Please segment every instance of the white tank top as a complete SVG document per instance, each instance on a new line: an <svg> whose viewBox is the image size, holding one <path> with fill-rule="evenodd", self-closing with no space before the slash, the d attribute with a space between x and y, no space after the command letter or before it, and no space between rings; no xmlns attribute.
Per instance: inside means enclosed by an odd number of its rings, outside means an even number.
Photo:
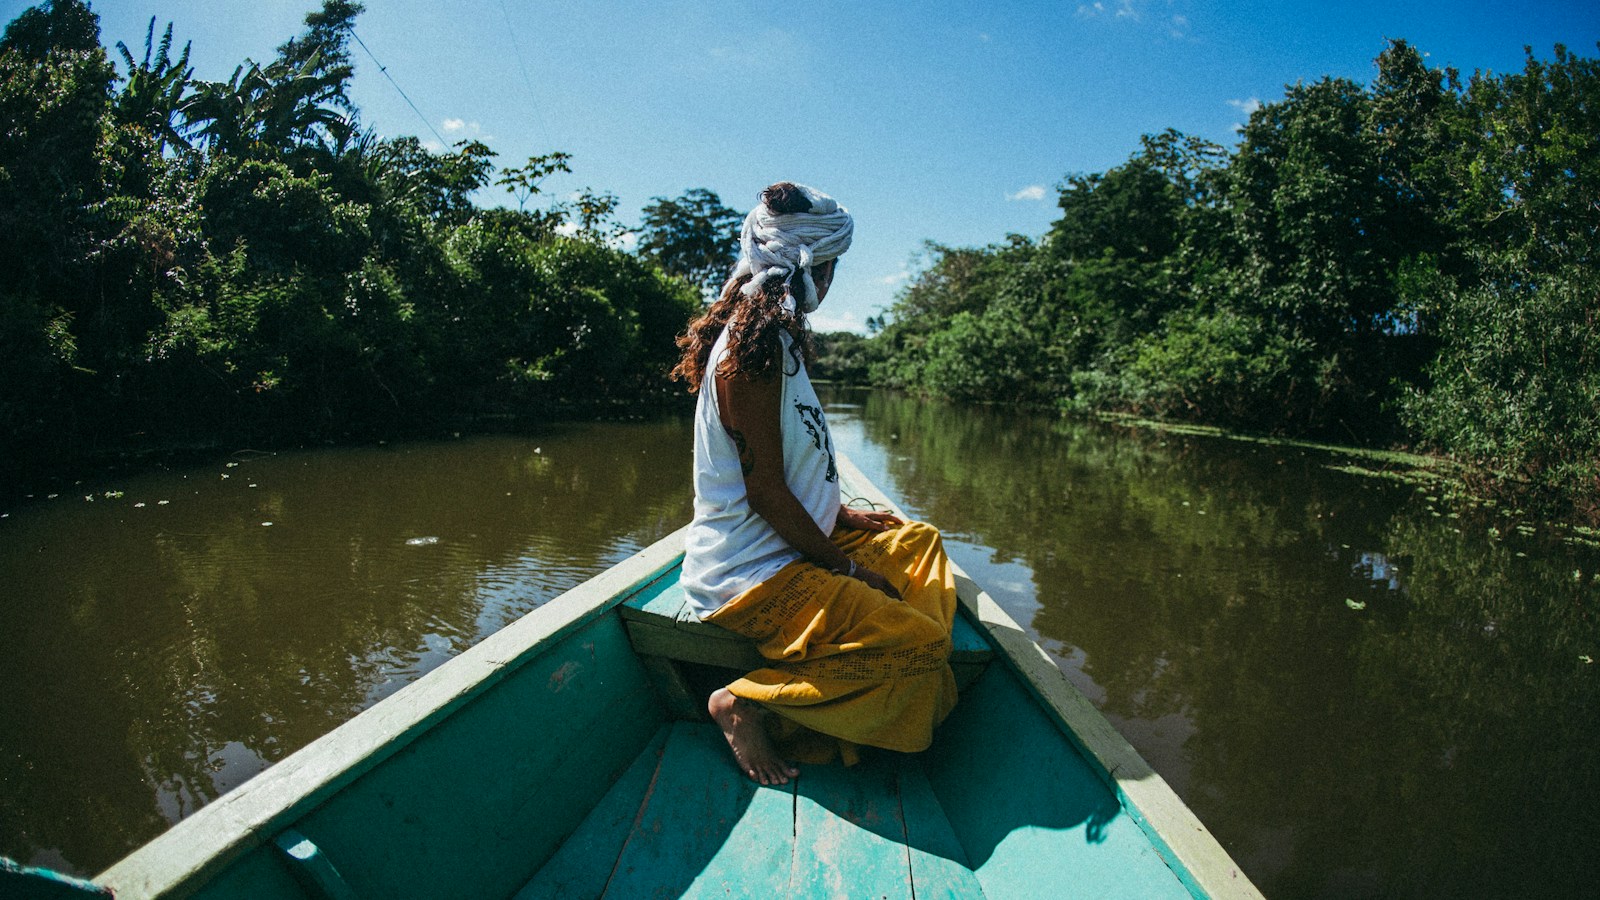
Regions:
<svg viewBox="0 0 1600 900"><path fill-rule="evenodd" d="M687 533L681 581L692 609L703 618L749 588L757 585L802 556L761 517L750 508L737 448L721 421L713 373L727 354L727 332L724 328L708 358L696 408L694 438L694 516ZM822 408L803 365L792 353L792 338L782 332L783 368L780 420L784 473L787 485L825 535L832 532L840 506L840 492L834 450Z"/></svg>

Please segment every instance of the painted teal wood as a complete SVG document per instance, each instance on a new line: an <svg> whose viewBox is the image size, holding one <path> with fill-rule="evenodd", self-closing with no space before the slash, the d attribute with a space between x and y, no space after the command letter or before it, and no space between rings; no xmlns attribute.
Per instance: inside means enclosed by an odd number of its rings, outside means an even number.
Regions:
<svg viewBox="0 0 1600 900"><path fill-rule="evenodd" d="M92 900L96 898L111 898L111 891L83 880L60 874L50 870L22 865L6 857L0 857L0 898L7 900Z"/></svg>
<svg viewBox="0 0 1600 900"><path fill-rule="evenodd" d="M687 721L708 721L707 698L700 695L679 663L669 658L638 653L640 661L647 674L668 717L672 719Z"/></svg>
<svg viewBox="0 0 1600 900"><path fill-rule="evenodd" d="M971 690L937 734L933 749L924 756L929 778L988 900L1032 900L1045 887L1051 895L1152 900L1192 896L1098 774L1076 750L1006 666L994 666Z"/></svg>
<svg viewBox="0 0 1600 900"><path fill-rule="evenodd" d="M565 844L516 896L516 900L646 896L855 897L982 898L982 892L915 756L878 754L857 767L806 766L795 788L760 788L733 776L725 743L713 726L678 723L665 727Z"/></svg>
<svg viewBox="0 0 1600 900"><path fill-rule="evenodd" d="M604 896L610 900L637 900L641 898L786 897L791 858L794 854L793 813L795 801L793 784L781 788L757 786L737 770L721 733L711 726L676 722L662 758L659 774L618 861Z"/></svg>
<svg viewBox="0 0 1600 900"><path fill-rule="evenodd" d="M341 876L337 869L311 840L295 830L289 828L274 839L274 844L281 852L293 876L305 891L316 900L357 900L357 896Z"/></svg>
<svg viewBox="0 0 1600 900"><path fill-rule="evenodd" d="M524 884L634 760L664 719L617 619L608 616L591 623L422 736L395 757L310 813L298 827L313 837L360 895L370 897L418 896L431 898L509 896Z"/></svg>
<svg viewBox="0 0 1600 900"><path fill-rule="evenodd" d="M247 900L254 897L263 900L278 900L282 898L314 900L294 878L270 843L256 848L230 864L198 890L194 896L197 900Z"/></svg>
<svg viewBox="0 0 1600 900"><path fill-rule="evenodd" d="M685 594L679 579L679 568L676 564L672 570L630 596L623 605L626 609L635 610L657 616L675 618L684 610ZM677 562L681 566L681 556Z"/></svg>
<svg viewBox="0 0 1600 900"><path fill-rule="evenodd" d="M657 734L580 825L526 886L515 895L514 900L571 900L575 898L596 898L602 895L643 805L648 802L659 772L666 742L674 727L669 724L661 726Z"/></svg>
<svg viewBox="0 0 1600 900"><path fill-rule="evenodd" d="M906 829L905 842L916 900L982 900L984 894L976 875L970 869L965 854L925 773L921 760L906 756L899 770L900 805Z"/></svg>
<svg viewBox="0 0 1600 900"><path fill-rule="evenodd" d="M913 891L895 767L878 758L866 761L849 769L837 765L805 766L798 784L794 816L795 841L804 852L794 854L787 897L802 898L866 897L888 900L911 900Z"/></svg>

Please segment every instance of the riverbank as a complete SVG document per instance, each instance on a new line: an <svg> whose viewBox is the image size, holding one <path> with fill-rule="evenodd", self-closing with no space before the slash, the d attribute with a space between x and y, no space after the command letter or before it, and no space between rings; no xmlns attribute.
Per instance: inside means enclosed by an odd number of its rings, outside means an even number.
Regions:
<svg viewBox="0 0 1600 900"><path fill-rule="evenodd" d="M1327 466L1333 470L1366 477L1383 479L1427 489L1452 503L1464 504L1518 519L1537 519L1568 533L1572 542L1600 548L1600 497L1553 497L1530 493L1527 482L1519 481L1487 468L1469 465L1448 457L1395 450L1358 447L1248 434L1213 426L1166 422L1129 414L1101 413L1093 418L1115 426L1168 433L1208 437L1242 443L1304 451L1309 450L1338 455L1348 461Z"/></svg>
<svg viewBox="0 0 1600 900"><path fill-rule="evenodd" d="M1127 429L1216 438L1239 443L1336 454L1346 460L1333 468L1338 471L1422 487L1451 499L1520 517L1537 519L1569 530L1580 541L1600 540L1600 480L1592 493L1576 495L1545 489L1535 483L1485 466L1470 464L1448 456L1265 435L1210 425L1168 421L1131 413L1115 412L1077 413L1060 411L1052 404L994 400L963 400L965 406L1014 411L1030 415L1059 415L1067 419L1082 418ZM888 389L819 379L816 383L844 391L883 391ZM893 391L905 395L946 402L917 391Z"/></svg>

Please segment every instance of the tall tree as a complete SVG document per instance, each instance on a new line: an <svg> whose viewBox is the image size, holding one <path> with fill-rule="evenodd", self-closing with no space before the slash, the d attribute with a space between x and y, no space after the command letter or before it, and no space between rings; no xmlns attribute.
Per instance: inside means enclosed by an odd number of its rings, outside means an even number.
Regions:
<svg viewBox="0 0 1600 900"><path fill-rule="evenodd" d="M667 272L684 278L696 286L706 295L714 293L728 277L738 254L739 230L743 216L724 205L716 193L704 188L694 188L673 199L657 197L644 208L638 250L641 255L657 263Z"/></svg>
<svg viewBox="0 0 1600 900"><path fill-rule="evenodd" d="M49 0L12 20L0 41L0 148L0 431L30 432L49 428L44 419L64 380L81 364L78 349L81 319L92 316L98 301L90 255L107 231L96 211L107 195L105 165L99 154L115 71L98 40L98 18L82 0Z"/></svg>
<svg viewBox="0 0 1600 900"><path fill-rule="evenodd" d="M196 82L194 97L182 108L190 128L214 151L243 156L266 157L308 147L335 154L358 130L346 90L352 73L347 45L363 5L342 0L324 0L322 10L306 15L307 32L279 46L277 58L265 65L249 60L237 68L228 82Z"/></svg>
<svg viewBox="0 0 1600 900"><path fill-rule="evenodd" d="M277 48L277 56L290 67L298 69L313 61L322 71L339 72L347 79L352 72L348 43L353 34L356 17L365 10L363 4L346 0L324 0L322 9L307 14L304 21L308 29L304 33L289 40Z"/></svg>
<svg viewBox="0 0 1600 900"><path fill-rule="evenodd" d="M576 226L576 234L586 239L606 243L619 242L629 230L616 219L615 213L620 201L616 195L608 191L599 191L585 186L573 200L563 206L565 210L570 210Z"/></svg>
<svg viewBox="0 0 1600 900"><path fill-rule="evenodd" d="M114 116L118 123L138 126L154 137L158 153L169 145L187 150L190 145L178 125L179 113L187 99L193 70L189 65L190 45L186 44L176 60L171 56L172 24L168 24L158 47L154 43L155 17L148 26L143 60L138 62L121 40L116 45L123 59L127 71L125 84L116 97L113 106Z"/></svg>
<svg viewBox="0 0 1600 900"><path fill-rule="evenodd" d="M504 188L518 200L519 210L523 210L527 201L541 192L542 182L555 172L570 173L571 154L559 151L546 154L530 156L524 166L504 169L495 183Z"/></svg>
<svg viewBox="0 0 1600 900"><path fill-rule="evenodd" d="M1413 393L1406 407L1408 423L1429 445L1498 467L1540 494L1580 498L1591 516L1600 516L1600 326L1594 287L1600 280L1600 60L1577 57L1558 44L1553 60L1538 60L1529 50L1523 70L1497 77L1477 73L1470 81L1462 108L1467 125L1451 170L1465 193L1455 213L1470 239L1464 273L1424 270L1410 288L1425 313L1437 323L1438 353L1428 367L1429 381Z"/></svg>

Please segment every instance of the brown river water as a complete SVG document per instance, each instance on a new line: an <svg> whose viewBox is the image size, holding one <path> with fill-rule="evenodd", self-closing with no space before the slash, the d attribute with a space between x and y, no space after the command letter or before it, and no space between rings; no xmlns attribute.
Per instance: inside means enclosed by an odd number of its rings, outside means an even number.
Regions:
<svg viewBox="0 0 1600 900"><path fill-rule="evenodd" d="M1351 472L1371 463L1329 452L921 402L879 393L835 391L824 396L838 447L914 514L942 527L952 554L1023 625L1194 810L1269 897L1586 896L1600 880L1600 554L1591 537L1423 487ZM89 876L203 805L519 616L680 526L688 515L690 431L685 420L555 426L529 435L233 455L191 468L49 486L0 510L0 618L8 647L0 660L0 855Z"/></svg>

